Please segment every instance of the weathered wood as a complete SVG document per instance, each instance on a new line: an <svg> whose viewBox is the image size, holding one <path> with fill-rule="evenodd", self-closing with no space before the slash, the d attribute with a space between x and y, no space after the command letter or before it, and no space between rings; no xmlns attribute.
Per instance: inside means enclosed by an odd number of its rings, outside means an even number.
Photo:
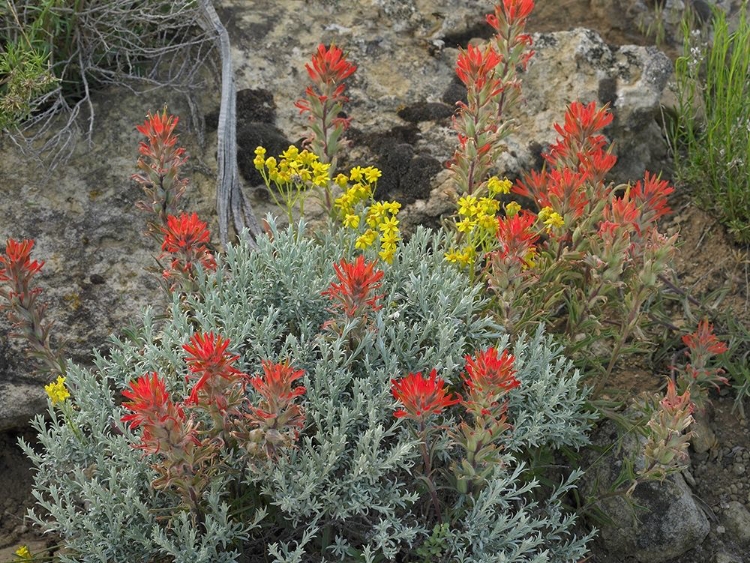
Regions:
<svg viewBox="0 0 750 563"><path fill-rule="evenodd" d="M229 35L214 8L211 0L200 0L209 25L216 31L220 51L222 75L221 103L218 123L217 174L217 209L219 220L220 241L224 247L228 242L228 229L231 218L235 230L239 235L246 228L251 244L255 245L255 240L261 233L260 226L250 204L241 190L238 173L236 139L236 92L233 73Z"/></svg>

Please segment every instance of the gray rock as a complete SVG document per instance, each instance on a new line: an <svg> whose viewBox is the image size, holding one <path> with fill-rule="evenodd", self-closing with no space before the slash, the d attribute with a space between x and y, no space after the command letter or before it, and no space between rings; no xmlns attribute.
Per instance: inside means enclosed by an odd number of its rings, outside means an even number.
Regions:
<svg viewBox="0 0 750 563"><path fill-rule="evenodd" d="M732 536L734 540L741 544L750 545L750 513L741 502L731 501L723 512L723 521L728 531Z"/></svg>
<svg viewBox="0 0 750 563"><path fill-rule="evenodd" d="M719 552L715 554L714 563L743 563L742 559L732 554L724 552Z"/></svg>
<svg viewBox="0 0 750 563"><path fill-rule="evenodd" d="M631 504L622 497L614 497L602 500L598 506L611 521L601 525L599 540L606 550L621 557L631 557L642 563L660 563L679 556L701 544L711 529L703 512L695 503L691 490L681 475L677 474L668 477L662 482L649 482L641 484L635 489ZM639 457L640 448L637 441L628 435L623 441L622 449L616 453L610 453L597 461L588 469L583 479L583 489L586 495L595 497L611 486L622 470L625 458L634 459L636 468L643 464L643 459ZM595 445L603 446L610 445L618 439L614 424L606 423L595 434L592 440ZM592 463L596 458L590 453Z"/></svg>

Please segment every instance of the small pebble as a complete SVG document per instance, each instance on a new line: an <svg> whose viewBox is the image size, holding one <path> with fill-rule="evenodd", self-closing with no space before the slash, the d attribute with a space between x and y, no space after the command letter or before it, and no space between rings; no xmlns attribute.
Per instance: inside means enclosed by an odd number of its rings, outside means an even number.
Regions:
<svg viewBox="0 0 750 563"><path fill-rule="evenodd" d="M737 463L733 465L733 471L735 475L740 476L744 475L745 471L745 466L741 464Z"/></svg>
<svg viewBox="0 0 750 563"><path fill-rule="evenodd" d="M719 534L724 534L726 531L725 527L720 525L716 527L716 533Z"/></svg>

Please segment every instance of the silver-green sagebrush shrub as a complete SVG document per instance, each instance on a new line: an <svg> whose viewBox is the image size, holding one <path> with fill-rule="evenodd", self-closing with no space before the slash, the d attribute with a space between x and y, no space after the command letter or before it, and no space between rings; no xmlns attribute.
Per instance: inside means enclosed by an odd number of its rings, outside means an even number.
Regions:
<svg viewBox="0 0 750 563"><path fill-rule="evenodd" d="M574 518L562 506L580 474L574 470L553 489L541 488L527 462L538 449L577 448L586 444L590 416L584 409L579 375L543 331L510 345L497 324L482 313L486 305L479 286L443 259L447 235L421 229L397 252L391 265L356 259L355 236L343 231L305 236L303 225L281 232L271 223L271 234L253 251L244 243L229 248L215 272L198 272L196 293L175 295L169 315L145 311L142 326L131 328L91 370L69 365L65 385L71 396L50 405L48 420L35 418L40 447L22 444L37 469L34 491L39 507L30 518L65 541L62 562L278 562L365 561L554 562L577 561L585 554L587 538L573 535Z"/></svg>

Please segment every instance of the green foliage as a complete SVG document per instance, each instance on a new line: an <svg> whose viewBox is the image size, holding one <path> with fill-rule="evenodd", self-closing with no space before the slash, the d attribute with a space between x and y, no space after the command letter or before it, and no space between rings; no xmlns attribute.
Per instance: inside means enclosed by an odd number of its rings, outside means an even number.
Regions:
<svg viewBox="0 0 750 563"><path fill-rule="evenodd" d="M503 460L478 492L457 498L455 492L442 496L448 527L429 517L428 500L415 483L414 470L420 459L418 442L403 421L395 418L391 379L412 371L427 372L435 367L450 385L459 386L465 355L491 345L506 349L509 343L497 324L482 314L488 303L467 276L443 261L447 237L421 229L397 252L392 265L383 265L382 309L373 316L371 327L351 338L359 322L354 318L334 332L320 329L332 315L323 292L334 278L333 262L355 256L355 235L345 231L306 237L303 225L280 232L271 224L272 238L261 238L254 252L244 243L229 248L216 273L199 272L195 295L176 295L167 319L146 311L142 326L129 329L127 339L115 339L109 357L97 356L93 371L69 365L66 381L73 397L50 411L50 420L35 419L41 449L23 445L36 468L34 493L41 507L31 517L46 530L63 536L66 546L63 562L123 561L226 562L238 560L288 562L355 561L574 562L584 556L587 539L572 535L573 516L564 512L562 498L573 490L580 473L574 472L549 490L530 478L521 454L528 449L584 446L591 416L581 410L586 395L577 389L581 377L542 331L514 343L520 386L509 393L508 417L515 428L508 433ZM132 447L139 435L121 422L120 392L146 371L158 371L175 398L188 394L183 346L196 331L215 331L230 339L243 371L257 374L262 359L287 360L305 371L303 405L308 418L297 447L275 460L249 460L235 452L225 457L203 498L204 522L196 524L173 491L153 489L155 455L145 457ZM439 465L446 469L461 453L444 440ZM454 422L449 412L444 424Z"/></svg>
<svg viewBox="0 0 750 563"><path fill-rule="evenodd" d="M696 199L701 205L715 212L738 242L750 243L750 107L747 103L750 93L750 23L747 19L747 2L740 9L741 13L737 29L730 33L726 15L720 10L715 10L712 24L713 36L709 44L704 32L692 30L687 20L683 22L683 55L676 64L678 106L670 133L675 146L675 159L678 176L695 189Z"/></svg>

